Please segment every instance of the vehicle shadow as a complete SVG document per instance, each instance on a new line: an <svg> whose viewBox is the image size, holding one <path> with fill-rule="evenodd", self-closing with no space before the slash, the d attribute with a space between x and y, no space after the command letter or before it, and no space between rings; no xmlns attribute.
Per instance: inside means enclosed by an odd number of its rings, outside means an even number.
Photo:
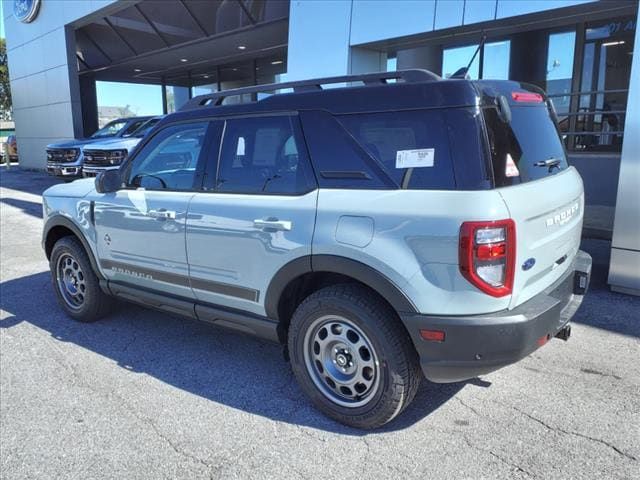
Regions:
<svg viewBox="0 0 640 480"><path fill-rule="evenodd" d="M28 171L17 167L13 167L8 171L6 167L0 168L0 187L14 190L36 195L40 195L49 187L59 183L63 183L63 181L54 177L38 171Z"/></svg>
<svg viewBox="0 0 640 480"><path fill-rule="evenodd" d="M124 303L120 304L109 318L90 324L75 322L64 314L56 302L48 271L0 283L0 307L10 315L0 321L0 329L11 329L23 322L27 322L47 332L59 342L69 342L113 360L122 368L152 376L165 383L224 405L275 420L348 435L358 436L404 429L418 422L439 408L464 387L465 383L440 385L424 382L413 403L400 417L375 433L345 427L325 417L314 408L298 387L280 346L210 326L200 322L175 317ZM487 386L477 380L470 382L480 386Z"/></svg>
<svg viewBox="0 0 640 480"><path fill-rule="evenodd" d="M12 198L4 197L0 198L0 202L13 207L17 208L30 215L38 218L42 218L42 203L23 200Z"/></svg>

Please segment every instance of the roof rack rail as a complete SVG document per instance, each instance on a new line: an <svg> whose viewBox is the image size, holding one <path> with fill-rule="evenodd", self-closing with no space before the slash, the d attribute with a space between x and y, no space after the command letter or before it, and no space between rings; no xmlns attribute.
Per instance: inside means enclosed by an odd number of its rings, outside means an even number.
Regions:
<svg viewBox="0 0 640 480"><path fill-rule="evenodd" d="M409 69L396 71L340 76L289 82L268 84L225 90L194 97L179 109L181 111L190 110L202 107L218 106L222 104L225 98L246 94L251 94L265 92L273 92L284 89L292 89L296 93L323 90L322 85L350 82L363 82L365 86L387 84L390 79L401 80L406 83L413 83L431 81L437 81L442 78L428 70L418 69Z"/></svg>

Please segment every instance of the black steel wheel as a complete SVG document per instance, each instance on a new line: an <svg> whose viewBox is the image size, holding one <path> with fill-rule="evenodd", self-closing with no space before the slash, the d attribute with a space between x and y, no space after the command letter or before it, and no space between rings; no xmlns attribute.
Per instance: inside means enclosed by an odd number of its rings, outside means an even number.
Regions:
<svg viewBox="0 0 640 480"><path fill-rule="evenodd" d="M379 427L392 420L406 408L415 396L422 377L416 352L405 328L392 308L373 291L359 284L341 284L324 288L312 294L299 305L292 318L288 335L288 347L293 371L302 388L317 408L330 417L348 426L367 429Z"/></svg>
<svg viewBox="0 0 640 480"><path fill-rule="evenodd" d="M54 289L59 303L68 315L79 321L90 322L97 320L107 314L110 309L111 301L110 297L101 290L98 277L93 270L88 255L83 246L77 238L68 236L58 240L54 246L50 258L50 267Z"/></svg>

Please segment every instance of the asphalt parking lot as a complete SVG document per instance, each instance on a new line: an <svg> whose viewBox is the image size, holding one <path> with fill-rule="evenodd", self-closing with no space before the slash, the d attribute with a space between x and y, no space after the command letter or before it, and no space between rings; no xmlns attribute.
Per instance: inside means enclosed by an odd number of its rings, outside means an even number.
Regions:
<svg viewBox="0 0 640 480"><path fill-rule="evenodd" d="M594 257L592 288L576 317L571 341L554 340L520 363L472 381L447 385L423 384L414 403L401 417L382 430L366 433L344 427L318 414L301 394L279 347L188 320L122 304L111 318L89 325L72 322L58 309L50 282L47 262L40 247L41 193L52 181L42 174L0 169L0 299L0 475L2 479L53 478L186 478L323 478L334 479L385 478L492 479L527 478L640 479L640 298L610 293L606 284L609 243L601 240L585 240L582 247Z"/></svg>

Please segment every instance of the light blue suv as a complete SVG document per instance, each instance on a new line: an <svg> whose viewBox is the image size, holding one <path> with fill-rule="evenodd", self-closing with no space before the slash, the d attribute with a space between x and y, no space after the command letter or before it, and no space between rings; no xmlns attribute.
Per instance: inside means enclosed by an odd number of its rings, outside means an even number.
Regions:
<svg viewBox="0 0 640 480"><path fill-rule="evenodd" d="M194 98L182 111L163 118L118 169L100 173L98 177L52 187L45 192L43 241L59 303L72 318L87 322L106 315L115 297L282 343L302 389L322 412L343 423L360 428L379 427L399 415L411 402L423 377L436 382L454 382L485 374L523 358L555 336L568 340L571 320L587 291L592 259L579 249L584 203L582 179L567 163L551 101L536 87L519 83L441 79L428 71L412 70L237 89ZM230 98L270 92L270 96L248 104L225 104ZM329 83L349 83L349 87L321 89ZM285 87L293 92L272 94Z"/></svg>

